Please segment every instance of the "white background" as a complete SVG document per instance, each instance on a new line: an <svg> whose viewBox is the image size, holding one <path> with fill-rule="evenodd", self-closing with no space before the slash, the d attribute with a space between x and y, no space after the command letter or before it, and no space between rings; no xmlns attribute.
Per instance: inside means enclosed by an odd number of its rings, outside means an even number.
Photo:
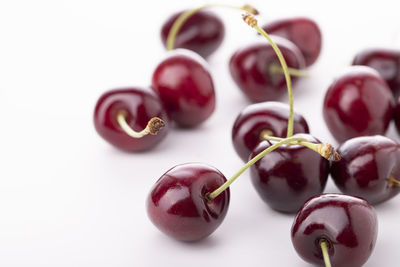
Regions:
<svg viewBox="0 0 400 267"><path fill-rule="evenodd" d="M274 212L261 201L253 189L247 172L232 185L230 209L224 222L212 236L200 242L192 244L178 242L163 235L148 220L145 210L145 200L151 186L167 170L176 164L195 161L208 163L216 167L229 178L242 164L232 147L230 136L232 124L239 111L249 104L232 81L227 66L230 55L240 46L258 39L255 32L241 21L241 12L221 9L216 10L224 19L227 32L223 45L209 60L216 87L218 102L216 111L206 123L193 130L172 129L166 139L154 149L145 153L131 154L118 151L103 141L94 130L92 119L93 109L98 96L108 89L123 86L148 86L153 70L165 53L158 34L164 19L175 11L200 5L203 1L148 1L126 0L106 1L92 0L39 1L1 0L0 5L0 259L0 266L255 266L310 266L298 257L292 246L289 235L293 217ZM321 105L325 91L334 76L349 64L354 54L361 49L370 46L400 46L400 32L397 1L328 1L286 1L252 1L263 14L259 19L260 24L274 18L297 15L309 16L317 20L323 31L323 51L318 61L310 70L311 76L298 84L295 93L295 109L306 117L314 135L324 141L335 144L322 119ZM377 207L380 225L377 246L366 266L394 267L398 264L400 197ZM398 141L399 137L392 124L388 135ZM331 180L325 192L337 192ZM242 5L241 0L228 3Z"/></svg>

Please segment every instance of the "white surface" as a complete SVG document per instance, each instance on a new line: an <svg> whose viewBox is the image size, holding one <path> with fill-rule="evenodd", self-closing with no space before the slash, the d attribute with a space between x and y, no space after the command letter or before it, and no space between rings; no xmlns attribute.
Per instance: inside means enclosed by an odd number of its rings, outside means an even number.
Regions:
<svg viewBox="0 0 400 267"><path fill-rule="evenodd" d="M152 71L164 53L159 37L160 25L169 14L187 7L196 7L204 1L91 1L87 0L43 1L0 1L0 4L0 213L0 266L188 266L309 266L299 258L292 247L289 235L293 216L279 214L268 208L257 196L246 173L232 186L229 212L223 223L212 236L199 243L188 244L175 241L161 234L147 218L144 203L150 187L165 171L176 164L193 161L205 162L216 167L229 177L242 165L231 144L230 134L233 121L240 110L249 104L232 81L227 66L230 55L241 45L258 38L253 30L241 22L240 12L220 9L216 11L225 19L227 33L223 45L209 61L217 89L218 106L213 116L199 128L192 130L172 129L164 142L149 152L137 154L127 154L112 148L95 133L92 121L93 108L98 96L106 90L120 86L145 86L149 84ZM321 108L324 92L334 76L346 66L358 50L373 45L399 46L398 1L374 1L374 5L361 1L273 1L253 1L254 5L269 19L295 15L307 15L316 19L322 28L324 40L323 52L318 62L310 70L313 76L300 83L295 92L295 109L304 115L311 126L312 134L325 141L335 144L322 119ZM400 243L400 234L398 230L400 197L377 207L380 226L376 249L366 266L394 267ZM388 135L396 140L400 140L392 125ZM337 192L330 181L325 192ZM242 4L242 1L228 1L233 4ZM267 20L260 18L260 24Z"/></svg>

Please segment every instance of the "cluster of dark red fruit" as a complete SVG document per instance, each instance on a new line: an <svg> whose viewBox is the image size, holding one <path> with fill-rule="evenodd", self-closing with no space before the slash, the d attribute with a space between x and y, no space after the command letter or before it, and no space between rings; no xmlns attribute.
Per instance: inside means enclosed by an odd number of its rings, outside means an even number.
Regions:
<svg viewBox="0 0 400 267"><path fill-rule="evenodd" d="M232 130L233 147L246 164L228 180L216 168L200 163L181 164L170 169L156 182L147 199L147 211L152 222L164 233L179 240L196 241L209 235L221 224L228 210L230 196L229 185L250 167L253 185L262 199L275 210L287 213L297 213L292 228L292 242L299 255L308 262L330 266L362 266L370 256L377 238L377 218L372 205L384 201L400 192L400 145L386 137L370 135L384 134L393 115L400 131L400 105L393 109L394 98L390 88L397 95L400 90L400 52L387 50L370 50L357 55L353 64L369 65L379 72L367 67L353 67L335 80L328 90L324 104L324 117L331 132L339 142L344 142L337 151L310 135L307 123L302 116L293 112L293 101L291 91L291 77L304 76L304 68L314 63L319 56L322 41L320 29L315 22L307 18L281 19L259 28L255 17L247 13L243 20L269 40L269 44L259 43L240 49L232 56L229 66L233 79L249 99L255 102L268 101L247 106L237 117ZM108 91L97 102L94 117L95 127L99 134L110 143L123 150L136 151L150 148L163 138L171 121L182 127L193 127L208 119L215 107L215 96L213 82L204 60L218 48L224 36L224 25L216 15L202 10L215 5L207 5L196 9L178 13L169 18L162 28L162 39L168 50L178 48L159 64L154 73L151 89L131 88ZM333 194L322 194L330 173L339 189L349 195ZM271 101L280 99L288 86L289 105ZM237 8L257 15L254 8L247 5ZM277 35L271 38L266 32Z"/></svg>

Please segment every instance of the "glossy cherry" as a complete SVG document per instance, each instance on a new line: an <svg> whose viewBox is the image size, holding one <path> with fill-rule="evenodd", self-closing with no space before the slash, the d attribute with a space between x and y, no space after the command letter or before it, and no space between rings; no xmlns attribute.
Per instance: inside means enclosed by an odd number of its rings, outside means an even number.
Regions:
<svg viewBox="0 0 400 267"><path fill-rule="evenodd" d="M179 49L174 51L169 52L167 57L158 65L153 74L152 81L152 88L159 96L171 120L175 121L179 126L186 127L191 127L196 126L206 120L213 112L215 108L215 94L213 80L207 68L207 63L195 53L188 50Z"/></svg>
<svg viewBox="0 0 400 267"><path fill-rule="evenodd" d="M400 135L400 97L399 97L396 103L396 104L394 112L394 120L396 127L397 130Z"/></svg>
<svg viewBox="0 0 400 267"><path fill-rule="evenodd" d="M167 116L158 97L150 89L140 88L128 88L111 90L105 93L98 99L94 113L94 124L97 131L106 141L120 149L130 151L139 151L149 149L161 141L167 133L167 127L160 130L157 135L147 135L140 138L133 138L126 133L121 127L117 121L117 117L120 112L124 112L126 116L126 121L133 130L138 131L145 129L149 120L154 117L158 117L167 122L168 120Z"/></svg>
<svg viewBox="0 0 400 267"><path fill-rule="evenodd" d="M354 66L348 68L345 72L336 78L327 90L323 106L323 115L326 123L330 131L338 142L343 142L348 139L359 136L380 134L383 135L386 131L392 117L393 109L392 104L393 98L391 90L377 72L371 68L363 66Z"/></svg>
<svg viewBox="0 0 400 267"><path fill-rule="evenodd" d="M280 63L272 46L263 42L245 46L234 53L230 60L229 65L231 75L238 86L249 99L254 102L258 102L276 100L286 94L287 90L285 78L282 72L273 71L274 66L280 68ZM300 69L304 68L304 59L299 50L294 44L289 41L279 37L274 37L275 42L281 51L289 68ZM292 77L293 84L299 78Z"/></svg>
<svg viewBox="0 0 400 267"><path fill-rule="evenodd" d="M324 265L320 243L325 241L327 244L329 256L332 266L349 267L361 267L369 258L375 246L377 235L377 216L372 206L366 201L360 198L338 194L326 194L314 197L307 201L297 214L294 221L291 232L292 242L296 251L303 260L316 265Z"/></svg>
<svg viewBox="0 0 400 267"><path fill-rule="evenodd" d="M357 137L348 140L339 147L337 151L341 156L341 160L332 164L331 173L333 179L338 187L343 193L361 197L367 200L372 204L376 204L387 200L397 195L400 191L400 145L387 137L376 135L378 136Z"/></svg>
<svg viewBox="0 0 400 267"><path fill-rule="evenodd" d="M325 187L329 173L329 161L322 157L317 153L304 146L296 145L284 145L266 155L250 167L251 173L251 179L254 186L260 197L272 208L280 212L293 213L297 212L304 202L311 197L322 193ZM256 155L270 146L275 142L263 141L254 149L250 157L251 159ZM305 138L312 143L320 143L317 139L307 134L297 134L293 136Z"/></svg>
<svg viewBox="0 0 400 267"><path fill-rule="evenodd" d="M289 40L295 44L300 50L304 57L306 66L310 66L316 61L319 56L321 50L322 44L322 36L321 31L319 27L316 22L309 18L303 17L296 17L292 18L285 18L273 21L267 24L262 27L267 33L275 35L280 36Z"/></svg>
<svg viewBox="0 0 400 267"><path fill-rule="evenodd" d="M199 11L195 13L183 24L178 33L175 40L175 48L183 48L191 50L206 58L210 55L219 47L223 40L225 32L224 24L221 20L215 13L206 11ZM163 25L161 32L161 39L165 47L166 45L168 36L172 26L176 20L184 11L182 11L171 16Z"/></svg>
<svg viewBox="0 0 400 267"><path fill-rule="evenodd" d="M158 229L167 235L176 239L184 241L196 241L206 237L216 230L223 220L227 212L229 204L230 196L229 188L212 200L207 199L207 195L222 185L226 180L223 174L213 167L204 164L196 163L188 163L173 167L164 174L161 177L152 188L147 200L147 210L149 218Z"/></svg>
<svg viewBox="0 0 400 267"><path fill-rule="evenodd" d="M232 131L232 142L237 153L245 163L248 159L252 151L261 141L266 140L262 137L263 133L267 133L272 136L285 138L287 134L289 111L289 106L283 103L270 101L271 102L266 102L249 105L240 112L234 123ZM309 133L309 128L305 119L299 114L295 113L294 116L294 128L293 126L294 133Z"/></svg>
<svg viewBox="0 0 400 267"><path fill-rule="evenodd" d="M399 96L400 92L400 50L397 49L379 48L370 49L366 49L358 53L355 57L352 64L355 65L363 65L371 67L378 71L379 73L387 83L395 96Z"/></svg>

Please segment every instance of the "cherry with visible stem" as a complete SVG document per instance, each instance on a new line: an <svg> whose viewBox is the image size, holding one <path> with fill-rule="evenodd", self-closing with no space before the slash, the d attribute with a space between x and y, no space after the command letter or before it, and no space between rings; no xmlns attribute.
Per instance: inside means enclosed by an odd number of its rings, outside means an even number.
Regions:
<svg viewBox="0 0 400 267"><path fill-rule="evenodd" d="M203 11L210 8L219 7L241 10L256 14L259 12L252 6L246 5L239 7L220 4L207 4L197 8L177 13L167 20L162 29L161 36L164 44L168 50L172 50L175 48L183 48L191 50L206 58L214 52L221 45L224 35L224 26L221 20L216 15Z"/></svg>
<svg viewBox="0 0 400 267"><path fill-rule="evenodd" d="M263 42L244 46L233 54L229 62L229 67L232 78L245 95L253 102L258 102L276 100L280 99L287 92L285 78L282 74L283 70L279 65L279 62L274 49L271 45L266 44ZM298 77L307 76L306 72L300 70L305 67L304 63L304 59L297 47L289 41L279 37L274 37L273 40L279 48L289 67L289 74L294 77L293 82L295 83Z"/></svg>
<svg viewBox="0 0 400 267"><path fill-rule="evenodd" d="M270 101L271 102L266 102L249 105L240 112L235 121L232 130L232 142L237 153L245 163L248 159L252 151L261 141L265 140L264 136L266 135L278 137L285 137L287 133L287 124L289 116L289 106L283 103ZM300 114L294 113L293 120L293 133L309 133L309 128L307 122Z"/></svg>
<svg viewBox="0 0 400 267"><path fill-rule="evenodd" d="M374 136L358 137L350 139L343 143L337 150L342 157L341 161L332 163L331 174L334 181L337 186L343 193L364 198L372 204L377 204L394 197L400 192L400 145L394 141L386 137L377 135L379 136Z"/></svg>
<svg viewBox="0 0 400 267"><path fill-rule="evenodd" d="M273 209L280 212L289 213L296 213L307 199L313 196L321 194L325 188L329 173L329 161L309 149L310 146L322 146L319 140L307 134L297 134L292 137L298 137L303 138L308 141L307 145L296 145L282 146L278 149L266 155L250 168L250 175L252 183L261 199ZM251 158L272 145L276 142L273 137L272 140L264 141L258 144L254 149L250 157ZM270 138L267 135L263 138Z"/></svg>
<svg viewBox="0 0 400 267"><path fill-rule="evenodd" d="M352 65L363 65L368 66L376 70L382 77L387 83L391 89L394 96L397 97L400 95L400 50L396 49L382 48L369 48L371 49L366 49L358 53L353 60Z"/></svg>
<svg viewBox="0 0 400 267"><path fill-rule="evenodd" d="M336 266L345 267L361 267L369 258L374 248L377 238L378 226L377 217L374 209L366 200L356 197L338 194L323 194L312 198L304 204L297 214L294 220L291 231L291 236L293 245L296 251L302 259L312 264L321 265L325 264L326 267Z"/></svg>
<svg viewBox="0 0 400 267"><path fill-rule="evenodd" d="M292 18L285 18L276 20L264 25L262 28L270 34L276 35L287 39L293 43L298 47L305 59L305 63L307 67L313 64L317 59L321 51L322 43L322 35L320 30L316 22L309 18L303 17L296 17Z"/></svg>
<svg viewBox="0 0 400 267"><path fill-rule="evenodd" d="M141 88L126 88L111 90L103 94L97 101L94 113L94 124L97 131L106 141L120 149L128 151L140 151L149 149L161 141L167 133L166 122L168 122L167 116L158 97L149 89Z"/></svg>
<svg viewBox="0 0 400 267"><path fill-rule="evenodd" d="M167 171L156 183L153 187L147 199L147 212L150 219L156 227L169 236L176 239L184 241L196 241L204 238L211 234L222 222L228 210L230 196L229 189L225 190L222 194L215 198L211 199L207 198L207 193L214 190L223 184L226 180L223 174L213 167L204 164L196 163L188 163L176 166Z"/></svg>
<svg viewBox="0 0 400 267"><path fill-rule="evenodd" d="M347 70L336 78L327 90L324 101L323 108L323 116L330 131L337 141L341 143L351 138L366 135L374 135L378 134L383 135L386 131L392 118L393 106L393 98L391 90L377 72L371 68L363 66L353 66L347 68Z"/></svg>
<svg viewBox="0 0 400 267"><path fill-rule="evenodd" d="M203 58L191 51L183 49L178 49L168 52L167 56L156 68L153 74L152 81L152 88L158 95L165 108L169 118L179 126L184 127L193 127L198 125L211 116L215 108L215 93L213 80L206 63Z"/></svg>

